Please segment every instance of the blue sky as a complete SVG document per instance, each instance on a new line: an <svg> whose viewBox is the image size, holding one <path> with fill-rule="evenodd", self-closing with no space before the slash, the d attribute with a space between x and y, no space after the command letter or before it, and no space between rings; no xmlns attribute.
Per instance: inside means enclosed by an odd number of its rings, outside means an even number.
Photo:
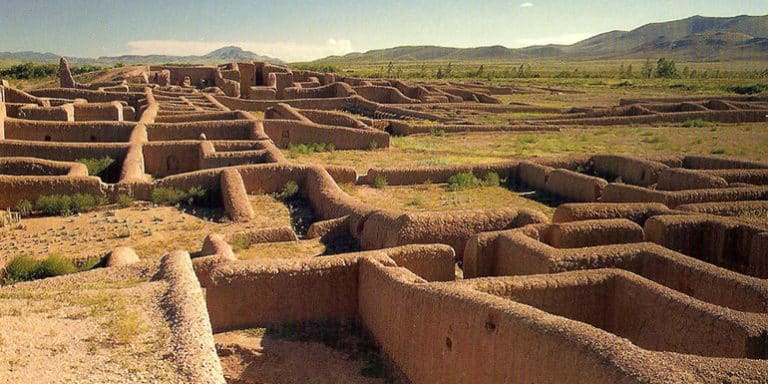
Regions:
<svg viewBox="0 0 768 384"><path fill-rule="evenodd" d="M224 45L238 45L246 49L292 61L314 59L329 55L404 45L435 45L461 47L500 45L512 47L551 43L572 43L598 33L617 29L629 30L647 23L679 19L698 14L705 16L768 15L768 0L708 0L696 1L674 0L643 1L631 0L590 1L538 0L505 1L497 0L474 1L460 0L359 0L355 2L336 0L228 1L98 0L0 0L0 51L47 51L69 56L97 56L127 54L203 54Z"/></svg>

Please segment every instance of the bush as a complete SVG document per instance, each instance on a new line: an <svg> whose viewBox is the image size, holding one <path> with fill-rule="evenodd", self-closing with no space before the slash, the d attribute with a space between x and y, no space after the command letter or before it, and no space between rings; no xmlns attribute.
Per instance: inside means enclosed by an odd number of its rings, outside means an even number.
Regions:
<svg viewBox="0 0 768 384"><path fill-rule="evenodd" d="M768 91L768 84L754 84L750 85L743 85L730 87L728 90L735 93L744 95L747 94L757 94Z"/></svg>
<svg viewBox="0 0 768 384"><path fill-rule="evenodd" d="M76 67L71 70L71 71L73 75L77 75L85 73L100 71L104 69L104 67L91 65L81 65L83 66Z"/></svg>
<svg viewBox="0 0 768 384"><path fill-rule="evenodd" d="M118 196L117 205L121 208L125 208L130 207L133 203L134 199L130 196L125 194L121 194Z"/></svg>
<svg viewBox="0 0 768 384"><path fill-rule="evenodd" d="M379 189L386 187L388 185L388 181L385 175L379 175L374 178L373 182L373 186L374 188Z"/></svg>
<svg viewBox="0 0 768 384"><path fill-rule="evenodd" d="M466 189L481 187L482 183L472 172L460 172L450 177L448 181L448 186L449 190L454 191L458 191Z"/></svg>
<svg viewBox="0 0 768 384"><path fill-rule="evenodd" d="M16 257L7 264L5 271L4 284L10 284L23 281L27 281L69 274L93 268L97 264L91 262L85 263L80 267L76 266L74 262L59 255L55 254L50 254L45 260L38 260L26 255L21 255Z"/></svg>
<svg viewBox="0 0 768 384"><path fill-rule="evenodd" d="M38 278L43 278L56 276L70 274L79 271L72 261L64 258L56 254L51 254L38 265Z"/></svg>
<svg viewBox="0 0 768 384"><path fill-rule="evenodd" d="M78 159L77 162L83 163L87 167L89 175L94 176L101 176L103 172L109 168L114 162L115 164L115 159L106 156L102 158L88 158Z"/></svg>
<svg viewBox="0 0 768 384"><path fill-rule="evenodd" d="M42 78L52 76L58 72L58 64L43 64L25 63L12 66L6 69L0 70L0 78L12 78L20 80Z"/></svg>
<svg viewBox="0 0 768 384"><path fill-rule="evenodd" d="M172 206L181 205L201 205L205 206L210 205L216 205L212 202L214 198L208 190L198 187L193 187L186 191L173 188L159 187L152 191L151 200L154 204Z"/></svg>
<svg viewBox="0 0 768 384"><path fill-rule="evenodd" d="M277 197L282 200L289 200L297 197L299 191L299 187L297 183L293 181L288 181L284 186L282 191L278 195Z"/></svg>
<svg viewBox="0 0 768 384"><path fill-rule="evenodd" d="M26 281L35 279L39 262L26 255L20 255L11 260L6 266L5 271L4 284L10 284L21 281Z"/></svg>
<svg viewBox="0 0 768 384"><path fill-rule="evenodd" d="M331 152L335 151L335 145L331 143L311 143L309 144L297 144L299 145L290 144L288 149L291 154L295 156L296 154L309 155L314 153L327 152Z"/></svg>
<svg viewBox="0 0 768 384"><path fill-rule="evenodd" d="M28 200L24 199L20 201L15 205L15 210L19 213L21 217L27 217L31 215L33 211L33 206L31 202Z"/></svg>
<svg viewBox="0 0 768 384"><path fill-rule="evenodd" d="M712 122L701 119L690 119L680 123L681 127L692 128L696 128L709 127L714 125Z"/></svg>
<svg viewBox="0 0 768 384"><path fill-rule="evenodd" d="M34 207L36 211L39 211L47 215L63 215L63 216L90 211L102 205L106 204L107 200L102 197L94 195L77 193L73 195L44 195L39 197L35 203Z"/></svg>
<svg viewBox="0 0 768 384"><path fill-rule="evenodd" d="M487 173L483 181L483 185L487 187L493 187L498 186L501 184L501 180L499 175L497 173L493 172L488 172L490 173Z"/></svg>

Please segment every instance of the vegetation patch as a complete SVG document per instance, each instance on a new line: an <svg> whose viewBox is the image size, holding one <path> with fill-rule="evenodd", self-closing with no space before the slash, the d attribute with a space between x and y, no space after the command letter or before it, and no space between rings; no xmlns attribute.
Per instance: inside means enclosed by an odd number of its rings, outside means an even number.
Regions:
<svg viewBox="0 0 768 384"><path fill-rule="evenodd" d="M56 254L52 254L42 260L35 259L27 255L21 255L16 257L9 262L5 269L5 275L3 280L3 284L11 284L24 281L28 281L63 275L71 274L93 268L96 263L84 263L80 265L76 265L73 261Z"/></svg>
<svg viewBox="0 0 768 384"><path fill-rule="evenodd" d="M76 161L83 164L87 167L89 175L93 176L97 176L101 177L107 169L108 169L114 164L116 160L110 157L105 156L101 158L87 158L79 159Z"/></svg>
<svg viewBox="0 0 768 384"><path fill-rule="evenodd" d="M451 191L457 191L474 188L499 186L501 182L499 175L494 172L488 172L483 180L477 177L471 172L460 172L450 177L448 181L448 189Z"/></svg>
<svg viewBox="0 0 768 384"><path fill-rule="evenodd" d="M209 190L198 187L193 187L186 191L180 190L175 188L159 187L152 190L151 201L157 205L176 206L184 205L195 206L216 206L216 194Z"/></svg>
<svg viewBox="0 0 768 384"><path fill-rule="evenodd" d="M104 197L88 194L77 193L72 195L65 195L61 194L40 196L36 201L34 205L34 210L50 216L68 216L74 214L86 212L93 210L100 206L104 205L108 202Z"/></svg>
<svg viewBox="0 0 768 384"><path fill-rule="evenodd" d="M291 157L294 157L298 155L310 155L316 153L327 152L331 152L335 151L335 145L331 143L311 143L309 144L297 144L299 145L290 144L288 150Z"/></svg>

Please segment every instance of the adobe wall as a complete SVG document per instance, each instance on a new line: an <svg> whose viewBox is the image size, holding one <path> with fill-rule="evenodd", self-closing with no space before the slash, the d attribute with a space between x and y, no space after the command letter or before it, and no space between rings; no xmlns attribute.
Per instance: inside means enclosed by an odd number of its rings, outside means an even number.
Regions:
<svg viewBox="0 0 768 384"><path fill-rule="evenodd" d="M475 233L519 227L534 223L539 223L549 221L543 213L527 209L508 209L480 210L449 212L429 212L403 213L380 211L376 211L367 216L360 237L360 246L364 249L378 249L410 244L428 244L437 243L451 245L456 251L457 259L462 259L466 241Z"/></svg>
<svg viewBox="0 0 768 384"><path fill-rule="evenodd" d="M548 174L545 185L546 191L571 201L584 202L594 202L600 200L604 188L609 184L603 179L586 175L565 169L555 169Z"/></svg>
<svg viewBox="0 0 768 384"><path fill-rule="evenodd" d="M235 120L240 119L240 113L237 111L224 111L220 112L201 112L178 115L172 115L160 116L155 119L155 123L179 123L203 121L218 121Z"/></svg>
<svg viewBox="0 0 768 384"><path fill-rule="evenodd" d="M116 101L123 101L131 106L138 107L141 99L146 97L144 92L113 92L99 91L80 89L52 88L50 89L39 89L30 91L30 94L37 97L41 97L72 100L77 99L84 99L91 103L100 103Z"/></svg>
<svg viewBox="0 0 768 384"><path fill-rule="evenodd" d="M338 150L353 149L387 148L390 144L390 138L387 133L373 130L364 130L342 127L328 126L291 120L265 120L263 124L265 133L271 138L278 147L286 148L291 144L303 144L320 143L333 144Z"/></svg>
<svg viewBox="0 0 768 384"><path fill-rule="evenodd" d="M1 100L0 101L0 140L4 140L5 138L5 120L7 115L5 102ZM0 88L0 92L4 91L2 90L4 89Z"/></svg>
<svg viewBox="0 0 768 384"><path fill-rule="evenodd" d="M206 121L178 122L170 123L160 122L147 125L149 141L166 141L189 140L198 140L201 134L205 134L207 140L247 140L252 139L253 132L260 130L259 122L247 120L218 120L216 121Z"/></svg>
<svg viewBox="0 0 768 384"><path fill-rule="evenodd" d="M185 77L189 76L192 86L201 86L204 79L207 86L212 86L216 84L216 75L218 68L214 66L184 67L170 66L150 66L150 71L159 71L168 70L170 73L170 85L182 85L184 81Z"/></svg>
<svg viewBox="0 0 768 384"><path fill-rule="evenodd" d="M613 179L620 176L623 182L640 186L649 186L657 182L660 174L668 167L664 164L630 156L616 155L594 155L591 159L596 173L601 176Z"/></svg>
<svg viewBox="0 0 768 384"><path fill-rule="evenodd" d="M242 177L237 169L228 168L224 170L221 175L221 192L223 205L225 210L233 221L246 222L255 217L255 215L246 191Z"/></svg>
<svg viewBox="0 0 768 384"><path fill-rule="evenodd" d="M159 273L168 284L168 288L162 298L162 307L166 314L172 333L171 341L175 353L170 357L189 383L200 384L226 384L221 364L216 351L211 324L207 314L204 296L199 283L195 275L189 253L181 251L175 251L162 257L160 265Z"/></svg>
<svg viewBox="0 0 768 384"><path fill-rule="evenodd" d="M656 188L659 190L670 191L675 191L695 189L702 189L723 188L728 187L728 182L723 178L696 171L679 168L665 169L659 176Z"/></svg>
<svg viewBox="0 0 768 384"><path fill-rule="evenodd" d="M683 167L691 169L768 169L768 163L758 162L720 156L694 155L687 155L683 160Z"/></svg>
<svg viewBox="0 0 768 384"><path fill-rule="evenodd" d="M22 119L28 120L49 121L55 121L70 122L74 121L74 109L72 104L65 104L55 107L42 107L35 105L27 105L20 108L18 116Z"/></svg>
<svg viewBox="0 0 768 384"><path fill-rule="evenodd" d="M719 201L764 200L768 200L768 187L733 187L714 189L701 189L678 191L664 191L654 190L623 184L610 183L604 190L601 201L606 202L656 202L665 204L671 209L683 204L700 203Z"/></svg>
<svg viewBox="0 0 768 384"><path fill-rule="evenodd" d="M655 374L644 372L636 363L630 370L626 354L635 359L654 359L624 339L611 337L585 324L550 315L535 308L469 289L427 285L415 275L402 268L387 267L373 261L364 260L360 262L359 313L364 326L370 331L385 353L397 364L413 383L458 383L531 382L636 383L648 381ZM669 370L664 372L668 380L675 380L676 372ZM588 345L601 346L594 349Z"/></svg>
<svg viewBox="0 0 768 384"><path fill-rule="evenodd" d="M97 144L89 143L63 143L43 142L8 140L0 141L0 157L23 157L32 154L38 158L61 161L74 161L85 158L101 158L107 156L120 161L124 158L129 144L121 143L101 143Z"/></svg>
<svg viewBox="0 0 768 384"><path fill-rule="evenodd" d="M369 169L366 175L358 181L362 184L371 184L375 181L377 177L385 177L388 185L409 185L425 183L428 180L435 183L447 183L450 177L462 172L471 172L476 176L483 179L488 173L493 172L497 173L501 179L510 178L514 179L516 175L517 162L505 162L490 164L441 166L427 167L395 168L373 168Z"/></svg>
<svg viewBox="0 0 768 384"><path fill-rule="evenodd" d="M67 175L76 176L88 176L87 168L84 164L75 162L62 162L46 160L29 157L11 157L7 158L0 158L0 174L6 175L27 176L32 176L36 175L43 176L63 176Z"/></svg>
<svg viewBox="0 0 768 384"><path fill-rule="evenodd" d="M347 319L356 317L358 301L357 293L358 287L357 264L360 256L356 254L301 260L278 260L267 263L253 262L232 262L219 264L210 274L211 283L206 286L207 307L214 332L262 326L279 323L314 320Z"/></svg>
<svg viewBox="0 0 768 384"><path fill-rule="evenodd" d="M106 103L74 103L74 117L75 121L124 121L123 110L123 105L117 101Z"/></svg>
<svg viewBox="0 0 768 384"><path fill-rule="evenodd" d="M647 350L675 352L703 356L741 358L765 358L765 352L755 348L765 327L754 317L704 304L680 293L625 271L610 269L568 272L557 274L475 281L470 283L478 289L533 306L550 313L590 324L620 337L627 338L639 347Z"/></svg>
<svg viewBox="0 0 768 384"><path fill-rule="evenodd" d="M101 180L97 177L49 176L16 176L0 175L0 188L3 192L0 196L0 209L12 208L21 200L25 199L33 202L42 195L83 193L106 197L106 193L102 188Z"/></svg>
<svg viewBox="0 0 768 384"><path fill-rule="evenodd" d="M199 148L199 142L195 141L165 141L161 142L150 142L143 145L143 153L146 173L156 177L164 177L181 173L195 171L200 169L200 162L201 158Z"/></svg>
<svg viewBox="0 0 768 384"><path fill-rule="evenodd" d="M768 264L768 255L764 254L758 247L753 247L753 238L762 233L768 232L767 228L746 224L739 221L723 217L702 215L671 215L651 218L645 224L644 229L648 240L693 257L737 272L763 278L768 276L763 274Z"/></svg>
<svg viewBox="0 0 768 384"><path fill-rule="evenodd" d="M9 118L6 122L6 138L10 140L66 142L127 142L136 123L118 122L104 122L100 121L88 122L62 122L42 121L36 122Z"/></svg>
<svg viewBox="0 0 768 384"><path fill-rule="evenodd" d="M254 111L264 112L269 108L279 103L284 103L290 105L295 108L306 109L337 110L343 109L350 101L349 97L326 98L320 99L286 99L277 101L275 100L251 100L239 99L215 94L214 98L223 105L233 110Z"/></svg>
<svg viewBox="0 0 768 384"><path fill-rule="evenodd" d="M719 170L699 170L700 173L717 177L725 180L729 183L743 183L755 185L768 185L768 169L723 169Z"/></svg>
<svg viewBox="0 0 768 384"><path fill-rule="evenodd" d="M657 203L568 203L559 205L555 211L553 217L553 222L558 223L587 220L608 219L625 218L641 225L650 217L662 214L670 214L674 212L663 204Z"/></svg>

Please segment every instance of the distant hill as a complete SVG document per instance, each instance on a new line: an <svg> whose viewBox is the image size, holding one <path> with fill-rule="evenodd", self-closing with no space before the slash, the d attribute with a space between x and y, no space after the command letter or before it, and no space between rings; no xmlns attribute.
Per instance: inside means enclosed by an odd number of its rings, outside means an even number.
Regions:
<svg viewBox="0 0 768 384"><path fill-rule="evenodd" d="M261 55L233 46L228 47L223 47L201 56L144 55L128 55L108 57L88 58L68 57L71 64L78 65L88 64L95 65L112 65L118 63L123 63L127 65L146 64L180 63L203 64L215 64L228 62L245 61L266 61L274 63L284 63L279 59ZM26 51L24 52L0 52L0 59L24 62L50 62L57 63L61 56L53 53L42 53Z"/></svg>
<svg viewBox="0 0 768 384"><path fill-rule="evenodd" d="M570 45L541 45L515 49L498 46L467 48L454 48L434 46L406 46L368 51L364 53L352 53L342 56L332 56L316 61L326 63L340 63L354 61L470 61L540 59L552 58L589 60L600 59L664 57L690 61L765 60L768 56L768 16L742 16L724 18L695 16L681 20L648 24L630 31L613 31L604 33Z"/></svg>

